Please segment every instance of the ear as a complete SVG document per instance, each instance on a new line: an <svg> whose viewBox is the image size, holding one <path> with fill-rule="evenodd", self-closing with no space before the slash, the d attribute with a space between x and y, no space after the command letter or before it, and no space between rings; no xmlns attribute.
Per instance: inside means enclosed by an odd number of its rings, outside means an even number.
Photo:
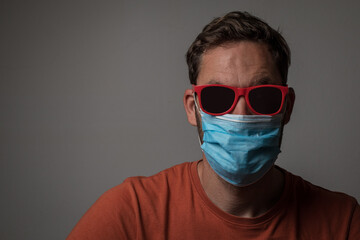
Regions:
<svg viewBox="0 0 360 240"><path fill-rule="evenodd" d="M195 114L196 114L195 106L194 91L190 89L187 89L184 94L183 100L185 109L187 115L188 121L191 125L196 126L197 126Z"/></svg>
<svg viewBox="0 0 360 240"><path fill-rule="evenodd" d="M287 97L285 113L284 120L284 124L287 124L290 120L290 119L292 112L295 101L295 92L293 88L289 88L289 91Z"/></svg>

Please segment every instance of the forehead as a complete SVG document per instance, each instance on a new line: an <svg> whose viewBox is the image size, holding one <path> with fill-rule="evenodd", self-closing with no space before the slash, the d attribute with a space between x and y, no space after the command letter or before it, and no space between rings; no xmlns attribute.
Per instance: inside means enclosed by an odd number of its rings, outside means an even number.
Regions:
<svg viewBox="0 0 360 240"><path fill-rule="evenodd" d="M265 84L281 84L281 77L277 68L273 57L266 44L259 43L255 42L243 41L241 42L231 43L221 46L216 47L205 52L202 56L200 65L200 69L197 81L197 85L212 84L222 84L239 87L244 87Z"/></svg>

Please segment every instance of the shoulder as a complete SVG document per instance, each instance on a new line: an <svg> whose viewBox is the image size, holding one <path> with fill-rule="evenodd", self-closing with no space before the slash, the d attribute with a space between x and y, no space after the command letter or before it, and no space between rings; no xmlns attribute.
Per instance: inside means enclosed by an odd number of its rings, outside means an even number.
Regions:
<svg viewBox="0 0 360 240"><path fill-rule="evenodd" d="M301 229L312 229L316 232L319 232L325 235L326 234L331 233L335 239L341 239L345 238L352 239L359 239L360 235L360 228L358 227L360 223L360 210L358 202L355 198L344 193L329 190L311 183L298 176L292 174L284 170L287 181L287 209L286 211L296 218L301 224ZM306 235L307 231L304 231L302 234Z"/></svg>
<svg viewBox="0 0 360 240"><path fill-rule="evenodd" d="M142 225L142 222L152 223L151 219L157 219L164 211L165 203L171 194L170 186L172 190L174 186L180 186L179 182L186 182L187 176L191 163L184 163L164 170L150 177L132 177L128 178L122 183L110 189L103 194L99 198L84 215L75 227L67 239L132 239L136 238L137 231L137 227Z"/></svg>
<svg viewBox="0 0 360 240"><path fill-rule="evenodd" d="M122 184L122 185L126 185L128 187L133 187L137 188L148 187L155 185L158 186L172 184L176 184L180 182L186 181L185 176L186 178L189 174L189 169L191 164L190 162L186 162L171 167L164 170L154 175L145 177L146 176L140 176L130 177L126 179L125 180ZM120 185L117 187L120 187L121 183Z"/></svg>
<svg viewBox="0 0 360 240"><path fill-rule="evenodd" d="M296 197L304 200L305 201L318 201L319 203L323 203L327 205L339 206L341 204L342 206L347 205L355 207L358 204L355 198L351 196L341 192L333 191L329 190L314 184L300 177L289 172L285 172L291 180L291 187L293 191L293 194L296 194Z"/></svg>
<svg viewBox="0 0 360 240"><path fill-rule="evenodd" d="M101 197L103 198L116 200L123 200L128 202L131 200L142 198L141 199L148 197L153 197L153 195L157 195L162 194L171 190L172 189L176 189L181 186L183 186L190 181L190 170L191 162L184 162L186 163L179 164L164 170L154 175L145 177L146 176L138 176L126 178L124 182L112 188L104 193Z"/></svg>
<svg viewBox="0 0 360 240"><path fill-rule="evenodd" d="M341 192L333 191L324 188L311 183L298 176L284 170L287 177L288 184L289 184L287 192L289 199L290 204L294 204L303 215L316 216L320 218L321 216L325 219L330 219L337 220L341 219L344 220L351 221L353 215L359 205L356 199L353 197Z"/></svg>

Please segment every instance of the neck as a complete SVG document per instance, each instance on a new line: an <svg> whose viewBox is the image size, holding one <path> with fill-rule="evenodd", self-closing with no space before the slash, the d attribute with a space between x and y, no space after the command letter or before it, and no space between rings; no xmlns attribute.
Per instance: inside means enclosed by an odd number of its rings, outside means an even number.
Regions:
<svg viewBox="0 0 360 240"><path fill-rule="evenodd" d="M207 161L204 156L205 160L201 161L198 166L198 172L201 183L207 195L212 202L223 211L236 216L248 218L260 216L269 210L279 200L283 190L284 182L284 177L282 172L274 167L271 168L264 177L257 182L249 186L243 187L237 187L227 182L218 176L213 170Z"/></svg>

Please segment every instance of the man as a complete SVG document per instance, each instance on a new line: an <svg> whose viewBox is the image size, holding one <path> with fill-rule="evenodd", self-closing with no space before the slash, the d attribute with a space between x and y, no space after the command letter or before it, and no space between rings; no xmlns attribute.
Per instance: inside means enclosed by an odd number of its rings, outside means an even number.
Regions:
<svg viewBox="0 0 360 240"><path fill-rule="evenodd" d="M232 12L220 18L215 19L205 27L190 47L187 54L187 60L192 88L185 91L184 104L189 123L198 128L203 156L203 160L177 165L150 177L137 177L129 178L123 183L107 192L90 208L70 234L68 239L355 239L360 239L360 209L356 200L344 194L332 192L313 185L279 167L273 165L280 151L281 139L284 125L289 122L295 98L294 89L287 87L287 74L290 61L290 51L283 37L261 20L247 13L239 12Z"/></svg>

